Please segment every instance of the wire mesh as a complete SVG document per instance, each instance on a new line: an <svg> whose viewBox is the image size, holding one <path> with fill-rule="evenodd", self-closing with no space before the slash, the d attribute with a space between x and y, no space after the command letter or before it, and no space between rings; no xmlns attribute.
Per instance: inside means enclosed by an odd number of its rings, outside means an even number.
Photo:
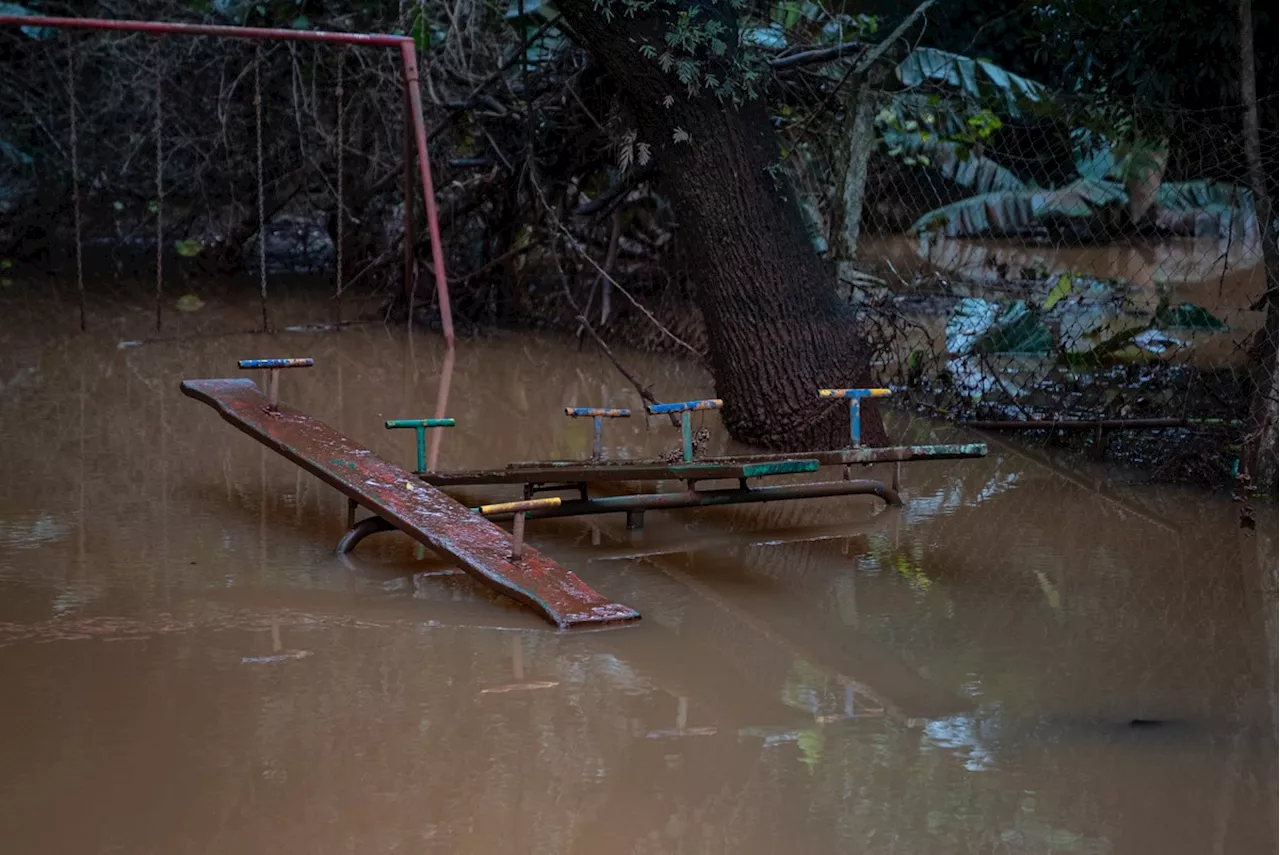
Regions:
<svg viewBox="0 0 1280 855"><path fill-rule="evenodd" d="M88 292L116 307L137 303L142 282L153 282L162 316L188 311L239 278L278 292L301 276L334 273L339 234L345 237L345 280L328 293L355 301L399 287L404 195L401 175L406 127L401 69L396 51L307 43L256 42L195 36L158 36L122 33L40 31L36 39L16 28L0 29L0 140L4 146L0 196L9 209L0 230L0 254L10 268L58 273L82 251ZM339 130L337 88L341 77L346 93L345 122ZM246 317L256 309L245 296Z"/></svg>
<svg viewBox="0 0 1280 855"><path fill-rule="evenodd" d="M876 140L868 164L854 279L842 283L848 298L859 306L878 339L881 369L917 413L1021 433L1022 438L1062 445L1142 466L1160 479L1230 483L1250 416L1257 367L1275 359L1275 314L1268 315L1266 243L1276 244L1275 217L1261 222L1240 133L1240 109L1164 110L1166 134L1160 142L1123 147L1098 143L1060 118L996 119L987 133L974 133L974 126L995 117L938 89L927 91L905 111L903 89L876 91ZM1053 429L1025 430L1027 422L1078 422ZM1260 141L1274 162L1275 128ZM828 196L815 209L834 212L841 200Z"/></svg>

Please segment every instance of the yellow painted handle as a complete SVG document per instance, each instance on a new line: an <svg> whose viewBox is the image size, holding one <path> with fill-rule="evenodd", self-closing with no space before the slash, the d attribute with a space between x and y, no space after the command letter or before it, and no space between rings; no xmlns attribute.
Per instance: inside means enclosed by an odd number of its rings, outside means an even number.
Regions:
<svg viewBox="0 0 1280 855"><path fill-rule="evenodd" d="M888 388L870 388L868 389L819 389L819 396L825 398L844 398L854 396L854 393L863 393L858 397L883 397L892 395L892 390Z"/></svg>
<svg viewBox="0 0 1280 855"><path fill-rule="evenodd" d="M525 511L537 509L559 507L561 503L561 497L551 497L547 498L535 499L493 504L479 506L479 514L486 515Z"/></svg>

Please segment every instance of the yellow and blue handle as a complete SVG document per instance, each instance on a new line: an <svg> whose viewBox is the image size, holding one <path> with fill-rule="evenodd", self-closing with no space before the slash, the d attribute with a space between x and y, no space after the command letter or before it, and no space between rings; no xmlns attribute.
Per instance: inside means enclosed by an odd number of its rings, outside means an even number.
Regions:
<svg viewBox="0 0 1280 855"><path fill-rule="evenodd" d="M238 367L245 370L256 369L274 369L308 367L313 367L315 361L311 358L267 358L265 359L246 359L238 360Z"/></svg>
<svg viewBox="0 0 1280 855"><path fill-rule="evenodd" d="M592 455L593 459L603 459L602 435L604 418L623 418L630 417L631 413L629 409L617 408L565 407L564 411L565 415L571 418L578 418L589 417L593 419L593 438Z"/></svg>
<svg viewBox="0 0 1280 855"><path fill-rule="evenodd" d="M720 399L704 399L691 401L653 404L647 407L648 412L654 415L679 413L681 417L681 424L683 444L683 458L685 462L693 462L693 452L690 413L695 411L720 410L724 402Z"/></svg>
<svg viewBox="0 0 1280 855"><path fill-rule="evenodd" d="M268 392L268 411L277 411L279 402L279 374L281 369L290 368L306 368L313 367L315 361L311 358L267 358L263 359L242 359L237 362L239 368L243 370L268 370L269 375Z"/></svg>
<svg viewBox="0 0 1280 855"><path fill-rule="evenodd" d="M854 389L819 389L819 397L826 398L843 398L849 400L852 445L856 447L861 444L860 403L863 398L869 398L886 397L892 394L892 389L886 388L858 388Z"/></svg>

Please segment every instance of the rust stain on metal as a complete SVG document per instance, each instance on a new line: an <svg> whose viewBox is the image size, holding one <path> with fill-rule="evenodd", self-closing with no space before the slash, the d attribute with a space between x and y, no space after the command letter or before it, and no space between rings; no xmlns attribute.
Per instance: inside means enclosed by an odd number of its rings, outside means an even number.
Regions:
<svg viewBox="0 0 1280 855"><path fill-rule="evenodd" d="M235 378L182 381L181 392L214 408L228 422L367 507L416 540L453 559L463 569L494 589L525 603L561 627L636 620L640 614L626 605L612 603L585 584L572 572L529 548L518 565L510 560L513 540L506 532L434 488L417 480L409 473L383 460L318 420L284 405L270 411L266 398L250 379Z"/></svg>

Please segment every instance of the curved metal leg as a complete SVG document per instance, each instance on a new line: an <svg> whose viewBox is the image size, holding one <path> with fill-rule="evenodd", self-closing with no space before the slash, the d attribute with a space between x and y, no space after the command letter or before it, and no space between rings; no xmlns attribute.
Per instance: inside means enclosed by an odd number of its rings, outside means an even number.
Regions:
<svg viewBox="0 0 1280 855"><path fill-rule="evenodd" d="M345 554L350 552L364 539L373 534L386 531L394 530L395 526L378 516L372 516L364 519L352 526L339 542L336 550L338 554Z"/></svg>

